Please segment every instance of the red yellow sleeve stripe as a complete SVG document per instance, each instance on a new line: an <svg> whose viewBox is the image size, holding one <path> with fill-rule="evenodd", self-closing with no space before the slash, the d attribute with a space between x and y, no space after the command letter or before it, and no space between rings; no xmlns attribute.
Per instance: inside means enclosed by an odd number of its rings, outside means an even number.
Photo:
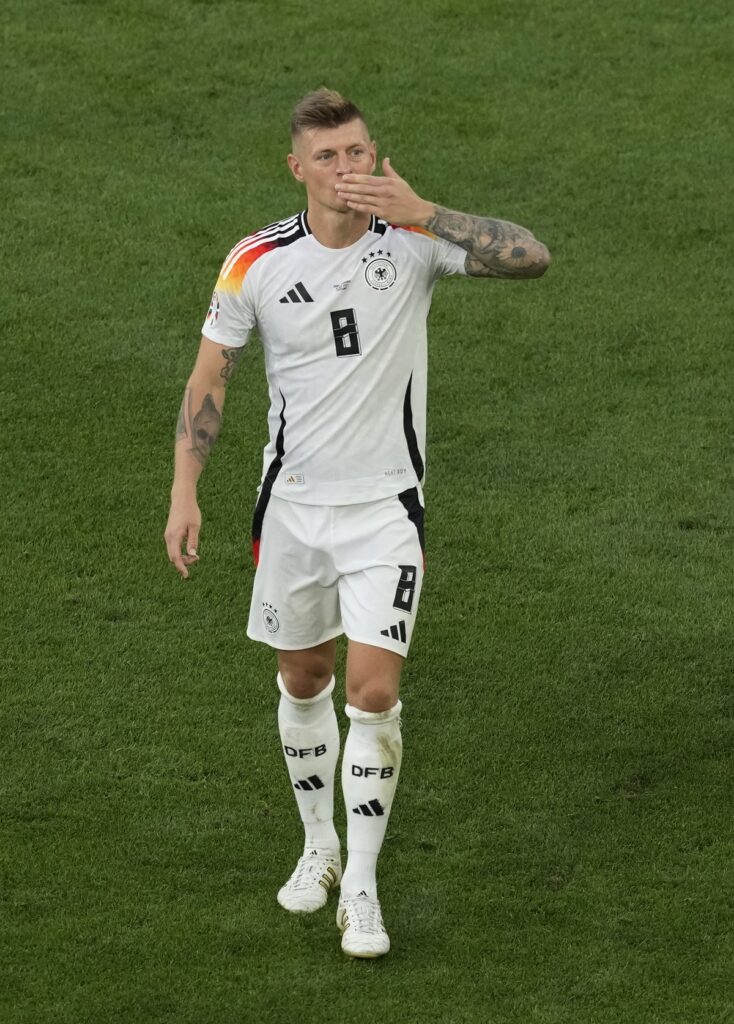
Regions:
<svg viewBox="0 0 734 1024"><path fill-rule="evenodd" d="M277 243L266 241L250 247L242 245L235 248L224 263L216 287L217 291L232 293L239 292L248 271L258 258L277 247Z"/></svg>
<svg viewBox="0 0 734 1024"><path fill-rule="evenodd" d="M418 226L402 225L390 225L393 227L421 234L434 240L438 239L438 236L426 229Z"/></svg>

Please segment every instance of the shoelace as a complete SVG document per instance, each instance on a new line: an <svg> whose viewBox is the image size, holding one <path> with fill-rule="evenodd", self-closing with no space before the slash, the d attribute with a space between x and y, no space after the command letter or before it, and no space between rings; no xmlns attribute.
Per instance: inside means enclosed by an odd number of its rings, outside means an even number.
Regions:
<svg viewBox="0 0 734 1024"><path fill-rule="evenodd" d="M377 901L368 897L353 897L344 900L344 906L349 923L359 933L380 934L383 930L380 907Z"/></svg>
<svg viewBox="0 0 734 1024"><path fill-rule="evenodd" d="M334 861L324 856L316 856L310 855L301 857L293 874L288 885L292 889L310 888L312 883L313 876L321 877L329 867L334 867Z"/></svg>

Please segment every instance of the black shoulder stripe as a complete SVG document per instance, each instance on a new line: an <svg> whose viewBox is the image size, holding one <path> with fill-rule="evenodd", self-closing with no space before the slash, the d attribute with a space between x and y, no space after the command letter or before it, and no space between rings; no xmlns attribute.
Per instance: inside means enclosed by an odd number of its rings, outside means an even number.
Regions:
<svg viewBox="0 0 734 1024"><path fill-rule="evenodd" d="M308 233L304 228L302 215L299 214L285 220L277 222L247 236L241 240L231 249L224 262L221 273L224 277L230 273L233 267L244 255L253 250L258 249L265 251L282 246L286 246L303 237Z"/></svg>
<svg viewBox="0 0 734 1024"><path fill-rule="evenodd" d="M380 235L384 235L388 226L386 222L378 218L373 213L370 228L371 231Z"/></svg>
<svg viewBox="0 0 734 1024"><path fill-rule="evenodd" d="M298 215L293 224L293 227L287 234L269 239L269 241L279 247L286 246L302 238L311 233L308 227L304 210L304 212Z"/></svg>

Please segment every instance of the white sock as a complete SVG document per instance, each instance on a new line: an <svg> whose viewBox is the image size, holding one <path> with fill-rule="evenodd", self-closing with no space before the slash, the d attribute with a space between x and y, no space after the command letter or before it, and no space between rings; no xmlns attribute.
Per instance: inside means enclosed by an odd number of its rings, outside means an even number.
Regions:
<svg viewBox="0 0 734 1024"><path fill-rule="evenodd" d="M363 891L372 896L376 895L376 864L383 841L397 785L402 756L402 741L399 718L402 705L400 701L388 711L375 713L366 712L349 705L345 709L351 723L345 744L342 768L342 785L346 808L348 859L341 885L342 892L347 898Z"/></svg>
<svg viewBox="0 0 734 1024"><path fill-rule="evenodd" d="M315 850L327 853L338 854L340 844L333 822L334 782L340 742L338 726L331 695L336 684L333 676L329 685L313 698L300 699L289 695L279 672L277 679L281 695L278 711L279 731L288 771L305 831L304 852Z"/></svg>

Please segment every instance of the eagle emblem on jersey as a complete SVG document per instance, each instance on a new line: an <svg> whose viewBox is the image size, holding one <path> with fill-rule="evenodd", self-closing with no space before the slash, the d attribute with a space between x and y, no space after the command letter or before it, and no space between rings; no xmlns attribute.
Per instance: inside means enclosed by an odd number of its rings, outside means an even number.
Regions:
<svg viewBox="0 0 734 1024"><path fill-rule="evenodd" d="M376 290L385 290L390 288L395 283L397 276L397 272L395 266L390 259L388 259L381 255L370 260L365 267L365 278L369 286ZM369 256L375 256L371 252Z"/></svg>
<svg viewBox="0 0 734 1024"><path fill-rule="evenodd" d="M210 304L206 319L207 324L213 327L216 323L219 315L220 307L219 297L217 291L215 290L212 295Z"/></svg>

